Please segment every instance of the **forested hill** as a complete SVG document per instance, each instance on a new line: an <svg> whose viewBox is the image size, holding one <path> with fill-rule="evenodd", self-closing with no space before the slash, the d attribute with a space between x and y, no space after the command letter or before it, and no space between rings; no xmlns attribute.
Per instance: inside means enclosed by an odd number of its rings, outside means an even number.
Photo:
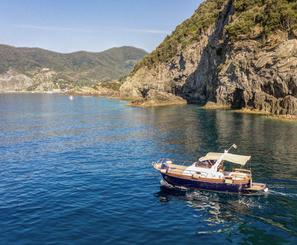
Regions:
<svg viewBox="0 0 297 245"><path fill-rule="evenodd" d="M83 51L65 54L59 53L37 48L20 48L4 45L0 45L0 89L5 90L6 87L9 90L13 90L19 86L21 91L26 86L25 83L34 90L34 86L41 83L44 78L51 80L59 87L59 83L63 86L82 83L90 84L106 80L119 79L130 72L137 61L143 57L146 53L144 50L127 46L116 48L112 48L105 51L96 53Z"/></svg>

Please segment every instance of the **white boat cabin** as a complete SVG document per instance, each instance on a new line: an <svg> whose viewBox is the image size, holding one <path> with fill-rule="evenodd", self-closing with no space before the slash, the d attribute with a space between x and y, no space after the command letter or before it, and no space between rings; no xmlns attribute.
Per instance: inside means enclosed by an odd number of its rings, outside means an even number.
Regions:
<svg viewBox="0 0 297 245"><path fill-rule="evenodd" d="M224 178L233 174L233 172L224 171L224 165L225 161L228 162L241 165L242 166L244 166L251 157L249 156L237 155L226 152L222 153L209 152L206 156L199 158L199 160L188 167L182 172L184 173L182 174L191 176L195 174L205 178ZM247 170L245 174L243 170L243 173L241 173L242 177L246 177L250 174ZM238 171L236 171L238 177L240 177Z"/></svg>

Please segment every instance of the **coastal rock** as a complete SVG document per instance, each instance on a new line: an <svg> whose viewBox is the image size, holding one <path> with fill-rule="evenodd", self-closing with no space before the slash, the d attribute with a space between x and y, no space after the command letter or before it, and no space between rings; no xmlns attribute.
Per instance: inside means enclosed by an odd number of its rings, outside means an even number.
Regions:
<svg viewBox="0 0 297 245"><path fill-rule="evenodd" d="M143 91L150 90L150 89L160 91L160 92L171 93L181 97L183 97L182 90L183 85L188 81L188 77L192 76L193 70L195 70L199 63L203 49L207 44L208 35L211 31L210 29L208 34L207 32L198 42L193 45L186 48L186 50L182 50L174 56L170 63L166 64L164 63L158 64L152 69L146 67L142 67L135 73L127 77L123 85L121 86L120 91L122 97L133 99L139 99L143 98Z"/></svg>
<svg viewBox="0 0 297 245"><path fill-rule="evenodd" d="M236 0L220 1L206 0L196 11L192 17L177 27L171 36L167 37L160 46L136 66L133 72L129 75L120 89L121 96L139 100L146 98L146 94L152 90L171 94L186 99L188 103L195 103L212 107L220 107L238 109L245 108L275 114L285 115L286 114L297 115L296 103L297 95L297 39L293 31L290 32L279 23L278 29L274 31L273 35L264 33L266 23L254 24L251 27L241 30L236 21L242 21L241 16L245 11L241 9L237 14L237 8L242 4L242 8L248 10L254 8L258 11L264 9L271 12L271 8L267 2L246 5ZM203 26L198 28L200 22L209 17L208 13L213 13L214 19L208 19ZM231 36L233 30L240 32L246 31L246 34ZM188 38L194 30L195 25L197 34L190 39ZM168 59L168 51L173 54ZM249 22L243 22L242 25L249 24ZM249 21L258 21L255 18ZM262 4L261 8L256 4Z"/></svg>
<svg viewBox="0 0 297 245"><path fill-rule="evenodd" d="M71 95L86 96L100 96L115 97L119 97L119 92L113 89L104 87L99 85L98 86L92 87L76 87L66 92L67 95Z"/></svg>
<svg viewBox="0 0 297 245"><path fill-rule="evenodd" d="M11 69L6 72L0 75L0 92L22 92L27 91L42 92L58 90L60 89L57 83L57 73L49 69L43 69L35 71L33 74L24 74Z"/></svg>
<svg viewBox="0 0 297 245"><path fill-rule="evenodd" d="M130 105L135 106L149 107L158 106L178 105L182 105L187 103L186 100L183 99L170 93L168 93L160 91L154 89L150 89L152 90L149 90L145 98L143 98L137 99L131 102Z"/></svg>
<svg viewBox="0 0 297 245"><path fill-rule="evenodd" d="M297 48L297 40L282 40L273 52L269 48L261 47L261 43L249 42L239 42L234 44L233 49L229 52L227 57L221 65L222 70L218 72L217 88L215 95L215 101L223 104L227 104L236 109L246 108L259 110L275 114L290 114L295 115L297 112L294 102L297 97L297 57L295 57Z"/></svg>
<svg viewBox="0 0 297 245"><path fill-rule="evenodd" d="M21 91L25 90L29 87L34 85L34 81L29 77L24 74L20 74L17 72L13 70L10 70L2 74L0 74L0 92L6 92Z"/></svg>
<svg viewBox="0 0 297 245"><path fill-rule="evenodd" d="M34 81L34 85L30 87L27 88L27 90L33 91L41 91L39 92L48 91L52 91L60 88L58 82L58 74L54 71L48 68L44 68L39 71L34 73L32 79Z"/></svg>

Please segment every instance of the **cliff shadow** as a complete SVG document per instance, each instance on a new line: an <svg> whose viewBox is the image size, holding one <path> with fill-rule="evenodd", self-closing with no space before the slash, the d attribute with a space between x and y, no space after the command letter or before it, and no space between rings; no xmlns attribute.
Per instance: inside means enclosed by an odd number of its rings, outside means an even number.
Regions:
<svg viewBox="0 0 297 245"><path fill-rule="evenodd" d="M219 83L218 72L220 64L224 63L226 59L226 55L228 52L228 41L224 35L224 28L229 22L230 16L234 13L233 4L233 0L229 0L222 10L217 18L216 22L215 27L211 35L209 35L207 44L204 48L199 62L197 67L194 72L189 75L186 80L184 84L180 87L174 88L174 93L179 96L187 100L188 103L193 103L203 105L209 101L216 102L216 89Z"/></svg>

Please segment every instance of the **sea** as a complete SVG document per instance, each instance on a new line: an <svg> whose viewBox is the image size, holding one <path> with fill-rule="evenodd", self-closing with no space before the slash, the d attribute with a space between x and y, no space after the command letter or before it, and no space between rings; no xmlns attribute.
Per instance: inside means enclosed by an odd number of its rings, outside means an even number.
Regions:
<svg viewBox="0 0 297 245"><path fill-rule="evenodd" d="M0 99L0 244L128 244L276 244L297 244L297 123L277 120L264 116L237 113L229 110L206 110L196 105L185 105L150 108L130 107L126 101L99 97L73 97L73 101L67 96L52 94L1 94ZM189 163L211 151L222 151L234 143L239 147L231 153L252 155L249 167L252 168L254 181L268 184L269 190L267 194L247 196L236 194L211 192L194 190L165 190L160 187L161 175L152 168L152 162L162 158L169 158L181 163Z"/></svg>

